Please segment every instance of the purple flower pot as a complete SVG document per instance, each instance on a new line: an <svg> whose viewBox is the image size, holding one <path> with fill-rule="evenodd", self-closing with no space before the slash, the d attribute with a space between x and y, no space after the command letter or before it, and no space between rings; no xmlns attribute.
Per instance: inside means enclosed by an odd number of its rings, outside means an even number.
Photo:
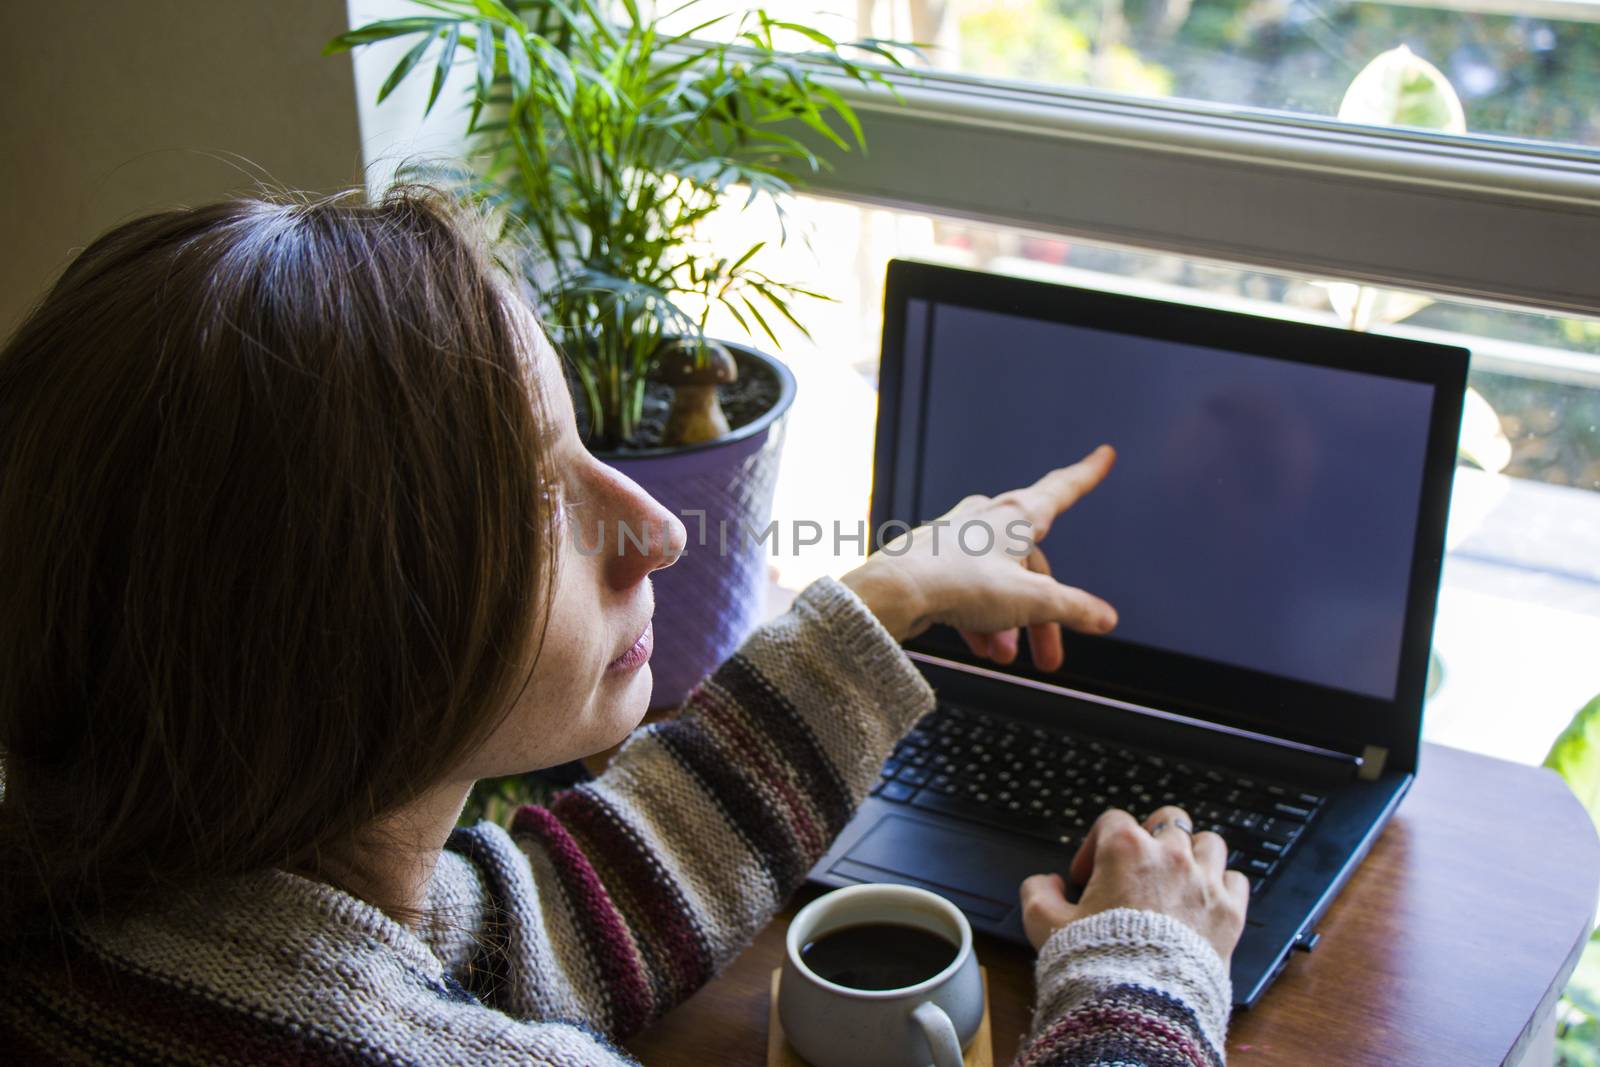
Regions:
<svg viewBox="0 0 1600 1067"><path fill-rule="evenodd" d="M778 380L779 397L767 412L714 441L688 447L599 454L600 458L632 479L684 522L689 537L685 552L674 565L652 574L655 599L652 709L680 704L692 688L732 653L762 618L767 584L767 560L774 542L758 540L769 524L782 444L784 418L793 402L796 386L792 372L775 358L745 346L722 342L736 354L746 374L752 360Z"/></svg>

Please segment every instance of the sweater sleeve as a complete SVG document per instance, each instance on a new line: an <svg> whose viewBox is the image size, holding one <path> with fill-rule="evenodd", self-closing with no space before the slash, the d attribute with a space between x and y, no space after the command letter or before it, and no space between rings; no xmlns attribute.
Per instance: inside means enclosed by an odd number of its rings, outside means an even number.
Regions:
<svg viewBox="0 0 1600 1067"><path fill-rule="evenodd" d="M539 1034L588 1048L581 1062L629 1062L616 1045L695 992L749 944L799 885L866 796L895 742L936 703L930 686L854 592L826 577L807 587L787 613L757 629L736 652L691 694L680 717L636 731L598 779L559 793L549 805L520 808L507 832L487 822L455 833L438 887L440 913L457 920L432 942L464 992L520 1021L548 1024ZM1017 1067L1065 1067L1102 1062L1219 1066L1230 991L1217 954L1191 929L1163 915L1119 909L1070 924L1051 937L1038 957L1035 1023Z"/></svg>
<svg viewBox="0 0 1600 1067"><path fill-rule="evenodd" d="M808 585L785 614L760 627L688 699L679 717L636 731L599 778L558 794L548 805L520 808L507 833L487 823L454 834L449 848L469 859L482 891L464 890L460 897L484 901L462 914L476 949L456 972L472 995L518 1019L574 1022L615 1041L633 1034L701 987L751 942L793 892L867 795L895 742L936 703L932 688L855 593L829 577Z"/></svg>
<svg viewBox="0 0 1600 1067"><path fill-rule="evenodd" d="M1055 931L1041 948L1035 967L1036 997L1032 1027L1013 1067L1078 1067L1106 1063L1182 1067L1223 1067L1225 1036L1232 996L1229 972L1215 949L1193 929L1175 918L1151 911L1117 908L1071 922Z"/></svg>

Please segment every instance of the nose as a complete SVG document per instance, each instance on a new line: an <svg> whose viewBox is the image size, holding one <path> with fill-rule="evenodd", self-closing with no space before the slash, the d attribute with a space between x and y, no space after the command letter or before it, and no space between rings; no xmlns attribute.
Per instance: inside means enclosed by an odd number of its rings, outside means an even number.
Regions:
<svg viewBox="0 0 1600 1067"><path fill-rule="evenodd" d="M687 532L682 521L630 478L611 467L601 464L610 487L607 495L612 502L611 516L613 524L607 535L615 535L615 543L608 544L604 555L608 584L619 591L632 588L655 570L672 565L682 553L687 543Z"/></svg>

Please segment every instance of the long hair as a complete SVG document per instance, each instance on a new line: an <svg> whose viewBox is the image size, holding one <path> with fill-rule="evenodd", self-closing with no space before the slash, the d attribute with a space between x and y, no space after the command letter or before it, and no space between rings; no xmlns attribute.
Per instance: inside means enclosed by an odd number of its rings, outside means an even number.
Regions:
<svg viewBox="0 0 1600 1067"><path fill-rule="evenodd" d="M555 547L544 414L530 356L530 324L476 217L429 188L399 187L369 206L351 193L312 201L248 198L150 215L114 228L79 255L0 353L0 937L52 928L215 878L275 866L319 876L366 824L422 792L489 735L525 684L548 620Z"/></svg>

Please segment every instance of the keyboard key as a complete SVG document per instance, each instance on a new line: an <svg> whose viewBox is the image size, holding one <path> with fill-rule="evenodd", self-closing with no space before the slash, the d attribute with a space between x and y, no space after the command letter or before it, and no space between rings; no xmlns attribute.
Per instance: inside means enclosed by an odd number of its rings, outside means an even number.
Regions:
<svg viewBox="0 0 1600 1067"><path fill-rule="evenodd" d="M1229 812L1225 821L1230 826L1245 830L1253 830L1258 827L1262 820L1262 816L1254 812L1235 809Z"/></svg>
<svg viewBox="0 0 1600 1067"><path fill-rule="evenodd" d="M1065 823L1030 814L1022 801L1014 801L1018 807L996 809L988 804L960 798L945 797L923 791L915 799L912 806L985 824L1009 831L1060 843L1063 836L1073 840L1082 833Z"/></svg>
<svg viewBox="0 0 1600 1067"><path fill-rule="evenodd" d="M895 776L896 780L915 786L923 785L932 776L926 769L916 766L908 766L901 769Z"/></svg>
<svg viewBox="0 0 1600 1067"><path fill-rule="evenodd" d="M882 783L876 794L882 799L899 803L909 802L917 792L916 787L900 781L893 780Z"/></svg>
<svg viewBox="0 0 1600 1067"><path fill-rule="evenodd" d="M1284 801L1278 801L1273 804L1269 810L1278 816L1302 822L1309 820L1312 814L1312 810Z"/></svg>
<svg viewBox="0 0 1600 1067"><path fill-rule="evenodd" d="M1271 801L1252 790L1241 788L1234 788L1228 790L1221 795L1219 802L1238 808L1258 811L1270 807Z"/></svg>
<svg viewBox="0 0 1600 1067"><path fill-rule="evenodd" d="M923 791L914 802L912 806L972 820L992 824L1001 822L1005 817L990 808L982 801L957 797L948 797Z"/></svg>
<svg viewBox="0 0 1600 1067"><path fill-rule="evenodd" d="M1079 814L1074 816L1063 812L1058 820L1060 825L1064 826L1069 830L1080 835L1088 832L1094 822L1093 818Z"/></svg>

